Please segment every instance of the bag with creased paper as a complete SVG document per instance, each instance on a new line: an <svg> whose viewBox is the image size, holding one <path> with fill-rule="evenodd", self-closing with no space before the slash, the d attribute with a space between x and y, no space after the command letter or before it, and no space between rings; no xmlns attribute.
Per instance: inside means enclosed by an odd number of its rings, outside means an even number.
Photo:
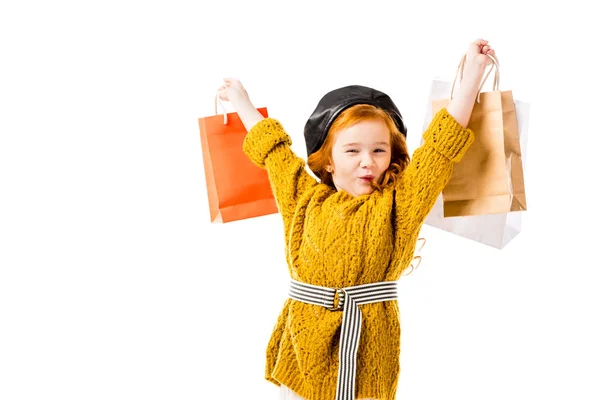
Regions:
<svg viewBox="0 0 600 400"><path fill-rule="evenodd" d="M522 211L527 210L524 181L524 171L529 115L529 104L513 99L512 91L499 91L499 63L495 57L491 57L494 62L481 84L468 127L475 133L475 140L461 161L454 166L452 175L425 221L426 224L496 248L504 248L521 230ZM460 62L453 84L436 78L432 84L424 126L424 130L428 126L436 112L450 103L458 76L462 79L465 57ZM496 69L492 92L480 92L487 78L495 67Z"/></svg>

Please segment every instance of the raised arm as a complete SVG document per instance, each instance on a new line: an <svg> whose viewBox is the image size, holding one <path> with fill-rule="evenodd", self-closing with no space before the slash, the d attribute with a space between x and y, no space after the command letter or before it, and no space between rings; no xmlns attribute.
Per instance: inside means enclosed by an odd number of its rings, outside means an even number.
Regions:
<svg viewBox="0 0 600 400"><path fill-rule="evenodd" d="M243 143L243 150L256 165L267 170L276 202L287 229L288 223L293 215L298 199L310 188L319 183L305 170L305 161L297 156L290 148L292 142L290 137L279 122L272 118L265 118L257 111L240 82L232 79L225 79L226 84L221 87L219 94L223 100L230 101L248 132Z"/></svg>
<svg viewBox="0 0 600 400"><path fill-rule="evenodd" d="M224 79L225 84L220 87L219 91L219 95L222 100L229 101L232 105L240 118L246 129L249 132L253 126L265 118L256 109L250 100L248 94L239 80L232 79Z"/></svg>
<svg viewBox="0 0 600 400"><path fill-rule="evenodd" d="M476 97L487 65L491 63L488 54L494 56L494 51L487 45L487 41L479 39L469 45L465 64L464 75L459 89L446 108L439 111L435 116L423 135L424 144L414 152L412 159L398 183L396 194L396 217L399 228L409 231L413 231L421 225L451 176L454 164L460 161L474 139L474 133L467 128L471 115Z"/></svg>
<svg viewBox="0 0 600 400"><path fill-rule="evenodd" d="M467 127L471 116L476 97L480 87L483 75L487 66L492 63L490 56L494 56L495 52L487 45L487 41L480 39L470 44L467 52L467 56L465 61L464 74L459 90L451 100L447 107L448 112L463 127Z"/></svg>

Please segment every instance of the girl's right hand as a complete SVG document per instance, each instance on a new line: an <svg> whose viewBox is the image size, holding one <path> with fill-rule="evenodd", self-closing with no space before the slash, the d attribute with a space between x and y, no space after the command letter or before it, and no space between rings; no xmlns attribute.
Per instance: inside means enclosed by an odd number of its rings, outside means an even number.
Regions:
<svg viewBox="0 0 600 400"><path fill-rule="evenodd" d="M224 78L224 84L220 87L218 93L221 100L228 101L232 101L231 99L232 97L241 95L242 96L249 100L248 94L239 80L230 78Z"/></svg>

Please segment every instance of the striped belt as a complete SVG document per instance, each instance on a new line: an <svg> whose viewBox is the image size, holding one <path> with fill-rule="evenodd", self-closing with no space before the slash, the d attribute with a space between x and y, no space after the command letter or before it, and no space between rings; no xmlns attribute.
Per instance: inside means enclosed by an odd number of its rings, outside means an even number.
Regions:
<svg viewBox="0 0 600 400"><path fill-rule="evenodd" d="M362 321L362 314L358 306L364 304L394 300L397 300L397 281L373 283L337 289L312 285L292 280L289 293L289 297L295 300L309 304L322 306L332 311L343 311L339 353L339 362L336 392L335 400L351 400L355 398L356 380L356 358L360 337Z"/></svg>

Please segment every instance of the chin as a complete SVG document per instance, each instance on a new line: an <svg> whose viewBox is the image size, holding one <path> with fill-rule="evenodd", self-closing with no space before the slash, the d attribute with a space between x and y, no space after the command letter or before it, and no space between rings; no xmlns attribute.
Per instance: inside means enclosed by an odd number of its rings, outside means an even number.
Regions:
<svg viewBox="0 0 600 400"><path fill-rule="evenodd" d="M363 188L359 189L356 195L358 196L363 195L370 194L375 190L371 187L366 187L368 188Z"/></svg>

